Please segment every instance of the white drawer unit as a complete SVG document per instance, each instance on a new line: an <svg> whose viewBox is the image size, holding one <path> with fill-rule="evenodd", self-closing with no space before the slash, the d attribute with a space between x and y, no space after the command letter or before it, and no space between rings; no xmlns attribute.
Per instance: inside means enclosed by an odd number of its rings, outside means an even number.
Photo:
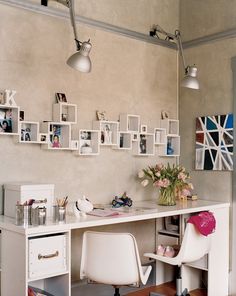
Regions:
<svg viewBox="0 0 236 296"><path fill-rule="evenodd" d="M28 271L28 275L29 279L34 279L44 277L44 278L49 277L53 274L67 272L68 269L67 242L66 234L56 234L58 235L53 235L31 238L28 240L29 250Z"/></svg>

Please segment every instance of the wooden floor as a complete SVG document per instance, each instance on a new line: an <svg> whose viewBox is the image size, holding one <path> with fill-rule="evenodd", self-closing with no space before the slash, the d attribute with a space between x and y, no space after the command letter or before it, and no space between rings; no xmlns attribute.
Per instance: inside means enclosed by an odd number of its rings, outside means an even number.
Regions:
<svg viewBox="0 0 236 296"><path fill-rule="evenodd" d="M166 296L174 296L175 294L175 284L173 283L164 283L166 284L162 284L162 285L145 288L139 291L126 294L126 296L149 296L149 293L152 292L156 292L162 294ZM190 294L192 296L207 296L207 291L204 289L196 289L198 290L191 291Z"/></svg>

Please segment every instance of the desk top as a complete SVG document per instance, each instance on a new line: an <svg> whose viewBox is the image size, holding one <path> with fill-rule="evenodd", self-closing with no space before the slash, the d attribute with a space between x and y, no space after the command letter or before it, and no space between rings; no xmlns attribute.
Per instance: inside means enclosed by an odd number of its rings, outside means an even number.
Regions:
<svg viewBox="0 0 236 296"><path fill-rule="evenodd" d="M120 215L109 217L99 217L88 215L84 217L77 218L73 215L67 215L65 223L54 223L49 218L46 225L38 226L32 226L24 227L15 225L15 219L0 215L0 228L3 229L19 233L25 235L37 235L46 233L66 231L73 229L85 228L90 227L123 223L138 221L166 217L176 215L180 215L203 211L204 210L212 210L222 208L226 208L231 205L227 203L203 200L191 201L177 201L176 206L163 206L157 205L156 201L148 201L136 202L132 208L126 208L120 209Z"/></svg>

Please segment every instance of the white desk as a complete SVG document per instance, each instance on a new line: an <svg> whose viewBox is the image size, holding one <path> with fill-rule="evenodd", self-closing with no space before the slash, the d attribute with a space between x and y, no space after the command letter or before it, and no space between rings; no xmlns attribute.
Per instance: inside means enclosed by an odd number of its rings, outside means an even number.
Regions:
<svg viewBox="0 0 236 296"><path fill-rule="evenodd" d="M229 252L229 204L199 200L198 201L178 202L176 206L164 207L166 206L157 206L155 202L141 202L134 204L139 210L134 210L124 215L106 218L102 218L88 215L79 219L68 216L65 224L55 224L49 221L43 226L34 227L32 226L25 228L15 225L15 220L4 216L0 216L0 227L2 231L2 248L1 252L2 262L1 285L1 296L27 296L27 290L28 284L33 286L44 287L46 288L57 296L71 296L71 286L70 282L71 276L70 268L71 256L71 230L74 229L131 222L152 219L156 219L176 215L185 215L205 210L209 210L214 213L217 223L216 231L212 236L212 243L211 250L208 256L208 296L228 296L228 274ZM48 274L32 276L29 275L29 254L31 251L29 245L29 241L36 239L40 240L44 237L49 238L53 242L53 235L62 233L65 235L66 254L64 259L65 267L63 271L56 272L50 267L46 272ZM190 267L186 267L183 271L183 285L192 288Z"/></svg>

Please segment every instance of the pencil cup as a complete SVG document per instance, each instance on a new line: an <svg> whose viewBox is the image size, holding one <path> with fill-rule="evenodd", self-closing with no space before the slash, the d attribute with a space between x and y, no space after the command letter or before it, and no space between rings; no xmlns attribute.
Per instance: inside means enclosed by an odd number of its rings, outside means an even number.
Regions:
<svg viewBox="0 0 236 296"><path fill-rule="evenodd" d="M66 214L66 208L64 207L60 207L59 205L58 210L58 221L61 222L65 222Z"/></svg>
<svg viewBox="0 0 236 296"><path fill-rule="evenodd" d="M31 210L31 224L35 226L42 225L44 225L46 222L46 207L38 207L36 208Z"/></svg>
<svg viewBox="0 0 236 296"><path fill-rule="evenodd" d="M53 222L58 222L59 220L59 206L58 205L54 205L53 208Z"/></svg>
<svg viewBox="0 0 236 296"><path fill-rule="evenodd" d="M16 205L16 225L21 226L27 226L31 224L31 206L21 205Z"/></svg>

